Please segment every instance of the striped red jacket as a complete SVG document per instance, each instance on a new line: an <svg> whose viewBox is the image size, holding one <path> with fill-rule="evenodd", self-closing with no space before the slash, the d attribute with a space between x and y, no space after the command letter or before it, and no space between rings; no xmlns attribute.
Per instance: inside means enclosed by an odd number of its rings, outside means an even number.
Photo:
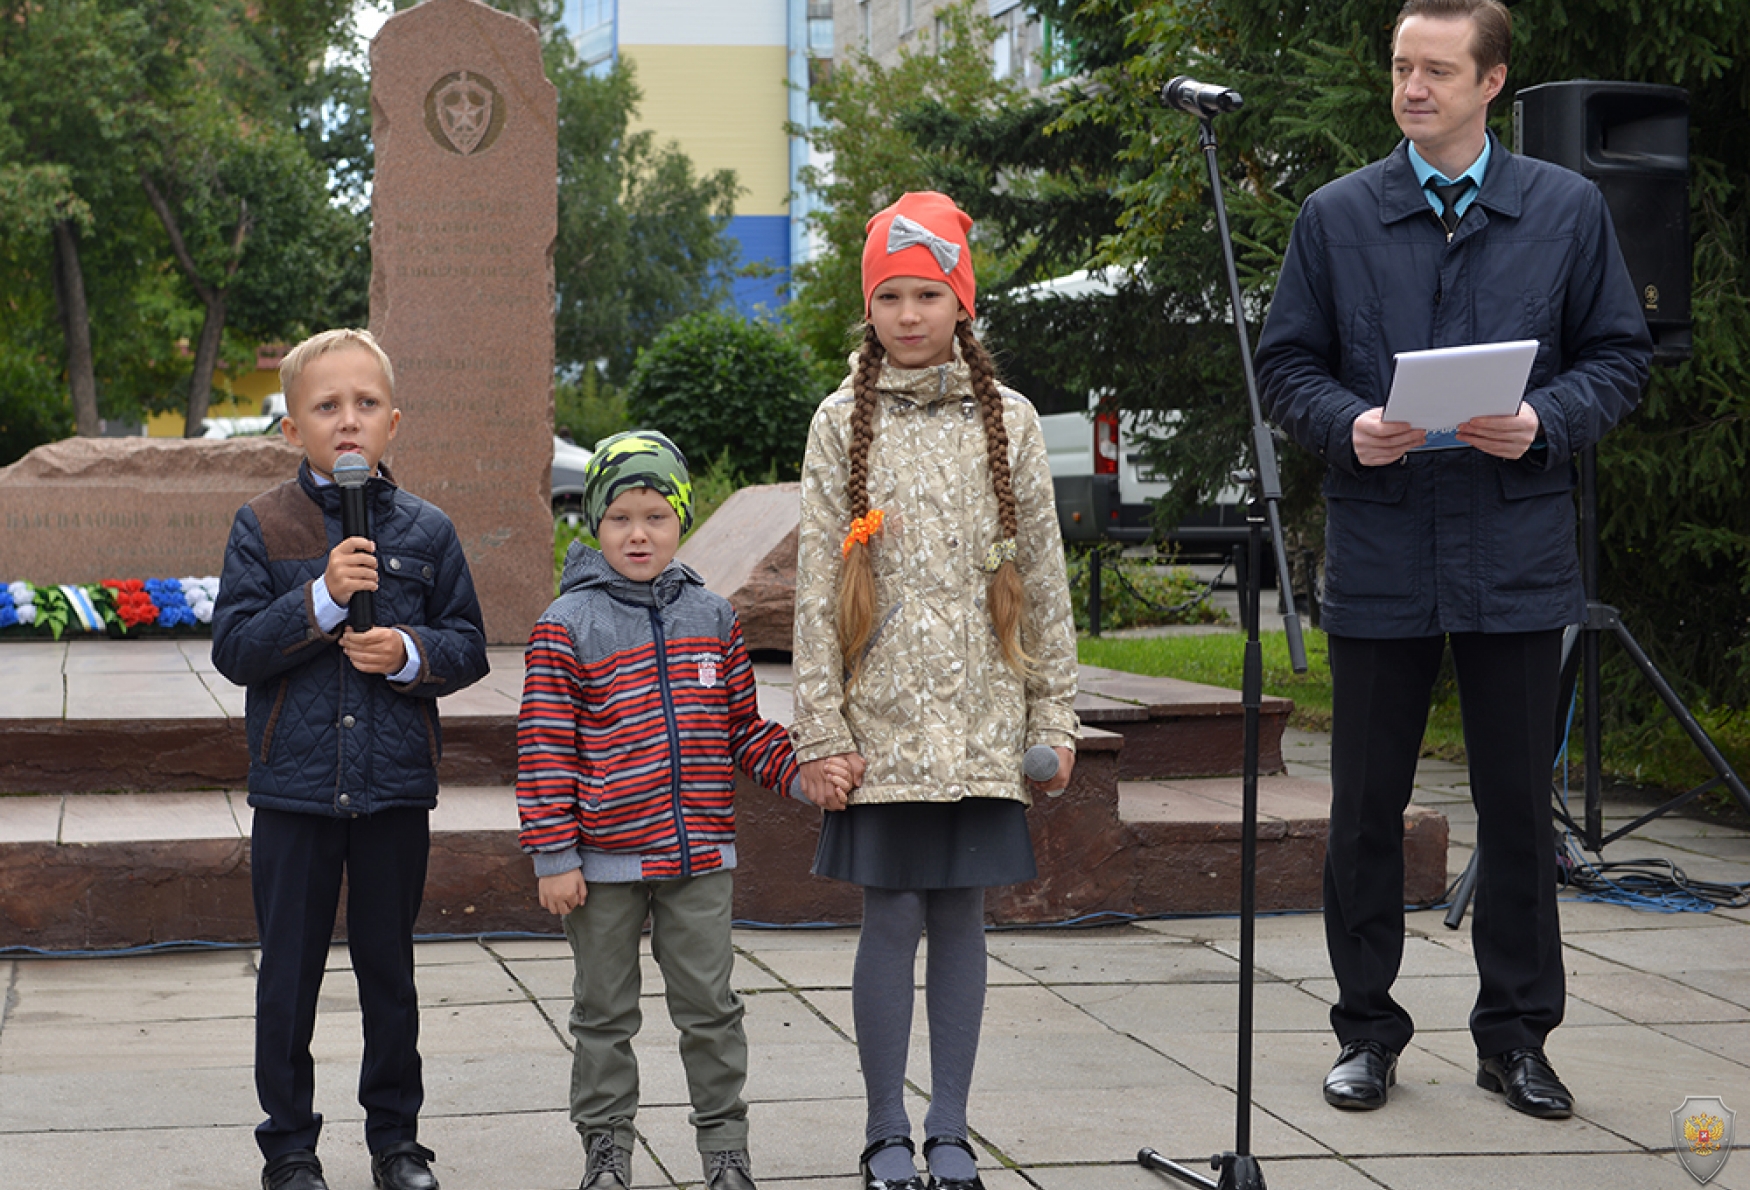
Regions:
<svg viewBox="0 0 1750 1190"><path fill-rule="evenodd" d="M613 571L599 552L579 544L567 557L561 593L534 628L528 645L518 731L518 800L522 848L533 855L538 875L552 875L581 866L586 881L624 882L678 878L735 866L733 787L737 766L765 787L789 793L798 771L786 730L759 715L752 668L735 611L684 564L673 563L651 583L634 582Z"/></svg>

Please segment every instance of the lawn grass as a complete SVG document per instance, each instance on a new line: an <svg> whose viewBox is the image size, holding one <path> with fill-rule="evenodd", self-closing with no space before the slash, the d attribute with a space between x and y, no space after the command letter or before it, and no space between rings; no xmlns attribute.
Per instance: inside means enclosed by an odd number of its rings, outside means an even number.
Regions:
<svg viewBox="0 0 1750 1190"><path fill-rule="evenodd" d="M1080 637L1077 652L1082 663L1129 672L1176 678L1237 690L1242 686L1245 639L1235 632L1210 635L1171 635L1155 637ZM1715 774L1672 717L1662 712L1633 728L1606 731L1602 746L1605 780L1672 794L1693 788ZM1294 700L1290 724L1303 730L1329 731L1331 715L1330 675L1324 634L1314 629L1305 630L1309 672L1296 676L1289 667L1285 634L1279 631L1261 633L1264 693ZM1448 671L1437 685L1422 753L1461 764L1465 757L1460 709ZM1691 706L1697 719L1740 777L1750 775L1750 715L1727 709ZM1570 739L1571 784L1578 785L1585 762L1580 717L1576 711ZM1737 806L1724 792L1716 792L1707 798L1716 810Z"/></svg>
<svg viewBox="0 0 1750 1190"><path fill-rule="evenodd" d="M1079 637L1078 656L1082 663L1141 674L1170 677L1236 690L1242 689L1245 638L1236 632L1204 635L1172 635L1149 637ZM1325 635L1314 628L1304 632L1309 672L1295 675L1290 666L1285 633L1278 631L1261 633L1264 694L1291 699L1295 704L1289 724L1302 730L1329 731L1331 719L1331 687ZM1462 728L1456 698L1448 696L1432 706L1423 754L1456 760L1463 760Z"/></svg>

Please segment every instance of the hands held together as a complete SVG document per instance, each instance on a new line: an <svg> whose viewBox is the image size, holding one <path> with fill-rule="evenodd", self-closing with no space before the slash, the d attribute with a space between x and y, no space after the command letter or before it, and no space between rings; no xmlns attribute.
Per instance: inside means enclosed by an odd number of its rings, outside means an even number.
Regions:
<svg viewBox="0 0 1750 1190"><path fill-rule="evenodd" d="M864 759L857 752L849 752L802 763L799 767L799 777L804 795L815 805L824 810L844 810L848 805L849 793L861 783L865 767Z"/></svg>
<svg viewBox="0 0 1750 1190"><path fill-rule="evenodd" d="M1496 457L1509 460L1521 457L1535 441L1541 425L1538 416L1530 403L1524 401L1514 415L1476 417L1458 426L1456 435L1460 441ZM1359 415L1351 426L1352 443L1357 460L1364 466L1377 467L1397 462L1405 453L1425 443L1426 432L1407 423L1383 421L1383 408L1373 407Z"/></svg>

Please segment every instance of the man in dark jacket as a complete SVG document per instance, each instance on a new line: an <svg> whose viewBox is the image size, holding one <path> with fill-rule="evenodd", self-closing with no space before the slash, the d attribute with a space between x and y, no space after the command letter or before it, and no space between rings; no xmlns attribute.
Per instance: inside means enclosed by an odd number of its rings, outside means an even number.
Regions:
<svg viewBox="0 0 1750 1190"><path fill-rule="evenodd" d="M1300 212L1257 354L1262 399L1271 418L1328 464L1324 620L1333 679L1332 805L1323 897L1327 943L1340 994L1330 1016L1342 1051L1323 1088L1327 1102L1345 1110L1382 1107L1414 1024L1391 994L1404 947L1402 825L1441 652L1450 643L1461 696L1480 848L1472 930L1481 987L1469 1022L1479 1057L1477 1083L1533 1117L1567 1118L1573 1103L1542 1049L1563 1015L1564 995L1549 798L1561 631L1585 614L1575 543L1572 461L1634 407L1650 367L1651 343L1601 195L1589 181L1555 166L1511 155L1486 129L1487 106L1505 87L1511 18L1497 0L1409 0L1401 11L1393 41L1393 114L1406 139L1387 157L1317 191ZM1428 449L1423 430L1381 419L1396 352L1523 339L1539 343L1519 412L1463 422L1447 449Z"/></svg>
<svg viewBox="0 0 1750 1190"><path fill-rule="evenodd" d="M252 887L261 946L257 991L255 1074L265 1120L255 1132L264 1160L263 1190L326 1190L315 1148L323 1117L313 1110L314 1072L309 1046L344 873L348 886L347 940L359 991L365 1040L359 1090L375 1185L385 1190L438 1190L416 1130L423 1099L412 937L423 894L441 743L435 699L473 683L488 671L481 615L462 549L450 520L435 507L397 488L379 463L398 426L390 362L366 331L338 330L318 335L289 352L280 372L288 407L280 431L307 453L296 478L251 500L235 516L213 619L213 663L228 679L246 687ZM343 535L335 463L347 451L361 455L374 473L364 485L373 538ZM361 632L347 627L348 606L366 591L374 593L375 625Z"/></svg>

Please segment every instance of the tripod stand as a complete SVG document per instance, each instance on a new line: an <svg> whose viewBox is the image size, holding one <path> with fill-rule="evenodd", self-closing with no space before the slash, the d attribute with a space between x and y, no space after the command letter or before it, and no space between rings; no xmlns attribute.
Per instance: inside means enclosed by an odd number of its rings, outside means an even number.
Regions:
<svg viewBox="0 0 1750 1190"><path fill-rule="evenodd" d="M1221 187L1213 119L1218 112L1236 110L1242 101L1237 92L1203 86L1181 76L1163 87L1162 102L1200 117L1200 143L1205 155L1253 427L1254 469L1234 472L1234 481L1250 488L1246 574L1241 586L1247 631L1241 692L1244 711L1242 810L1240 976L1237 1032L1236 1129L1234 1150L1211 1157L1211 1168L1221 1171L1216 1182L1145 1147L1138 1154L1139 1164L1206 1190L1266 1190L1262 1171L1249 1151L1250 1133L1256 893L1257 813L1262 676L1260 625L1262 534L1267 523L1275 555L1283 617L1292 666L1298 674L1308 669L1298 616L1289 597L1287 561L1280 521L1281 483L1271 431L1264 420L1252 365L1236 264Z"/></svg>
<svg viewBox="0 0 1750 1190"><path fill-rule="evenodd" d="M1584 623L1568 627L1563 636L1561 677L1555 713L1558 742L1565 737L1565 722L1578 680L1583 694L1583 734L1585 753L1583 827L1557 799L1554 816L1581 838L1586 849L1596 854L1607 844L1684 805L1704 793L1724 785L1746 811L1750 813L1750 791L1622 621L1619 610L1598 601L1598 533L1595 448L1589 446L1579 454L1582 576L1587 612ZM1602 635L1611 633L1715 772L1715 776L1605 835L1602 816L1600 648ZM1443 921L1448 928L1458 929L1475 890L1479 852L1474 850Z"/></svg>

